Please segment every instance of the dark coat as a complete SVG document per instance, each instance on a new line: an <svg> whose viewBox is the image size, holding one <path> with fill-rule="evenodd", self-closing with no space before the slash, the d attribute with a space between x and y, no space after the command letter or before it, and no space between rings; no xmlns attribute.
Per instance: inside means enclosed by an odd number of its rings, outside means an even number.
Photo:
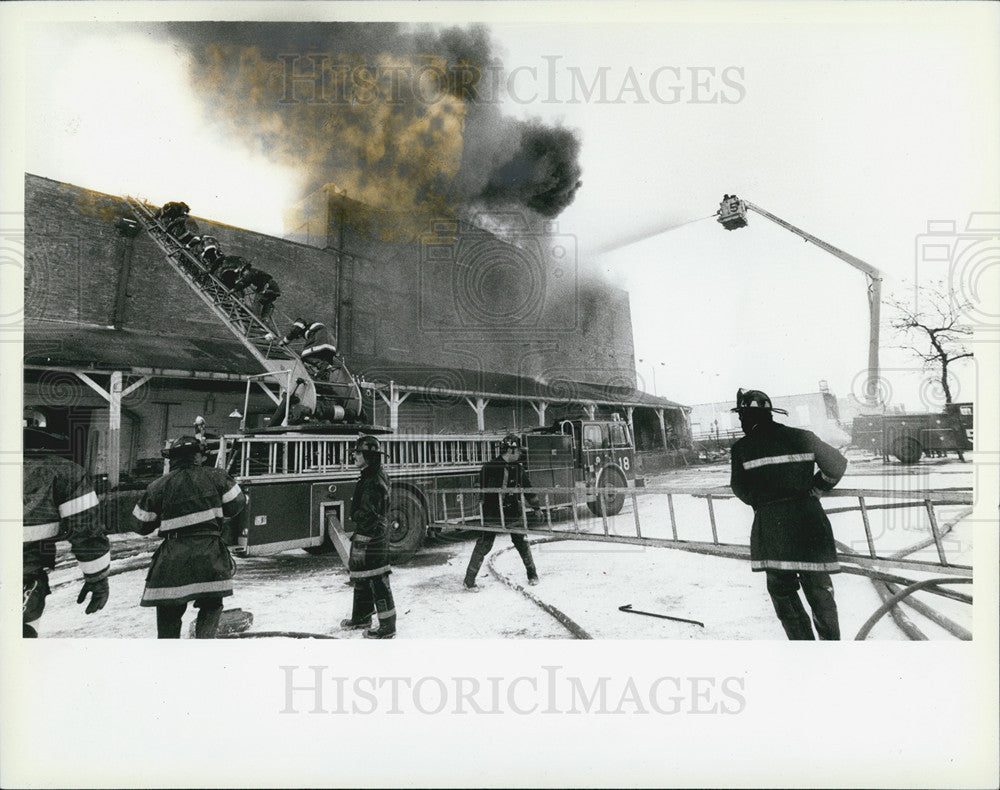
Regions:
<svg viewBox="0 0 1000 790"><path fill-rule="evenodd" d="M349 563L349 571L351 579L363 579L390 573L389 562L389 526L388 515L390 492L389 478L381 467L368 466L361 470L361 475L355 487L351 502L350 519L356 529L351 536L351 551Z"/></svg>
<svg viewBox="0 0 1000 790"><path fill-rule="evenodd" d="M236 482L221 468L186 465L152 482L133 510L134 531L146 535L157 529L164 540L153 556L141 605L179 604L192 600L224 597L232 594L235 564L221 535L224 519L239 515L246 503L246 497Z"/></svg>
<svg viewBox="0 0 1000 790"><path fill-rule="evenodd" d="M843 455L811 432L771 422L760 424L733 445L731 453L731 486L735 495L755 510L750 542L752 570L839 571L832 528L818 498L818 493L832 489L843 476L847 463Z"/></svg>
<svg viewBox="0 0 1000 790"><path fill-rule="evenodd" d="M330 396L343 407L348 417L356 417L362 413L360 388L341 357L337 352L330 333L324 324L316 322L306 330L304 344L300 357L309 367L314 380L322 384L317 389L317 394L323 398ZM322 403L317 408L318 416L322 417Z"/></svg>
<svg viewBox="0 0 1000 790"><path fill-rule="evenodd" d="M55 541L68 540L86 578L92 580L107 577L110 567L110 545L99 517L99 501L84 469L72 461L54 455L25 453L23 469L23 572L26 576L55 566Z"/></svg>
<svg viewBox="0 0 1000 790"><path fill-rule="evenodd" d="M530 488L531 484L522 461L506 462L501 455L483 464L480 473L480 488L485 489L512 488ZM521 498L519 493L505 494L484 491L482 505L484 520L500 522L501 501L505 525L513 521L519 523L522 515ZM526 504L532 507L539 507L537 495L525 493Z"/></svg>

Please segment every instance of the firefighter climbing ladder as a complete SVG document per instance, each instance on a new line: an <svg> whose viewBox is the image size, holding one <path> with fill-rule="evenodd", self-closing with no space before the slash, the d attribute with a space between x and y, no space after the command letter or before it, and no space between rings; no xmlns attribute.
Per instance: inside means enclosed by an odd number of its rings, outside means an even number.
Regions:
<svg viewBox="0 0 1000 790"><path fill-rule="evenodd" d="M290 380L302 379L305 383L297 393L303 405L312 410L316 407L316 385L298 355L290 349L277 343L273 335L267 336L272 330L239 298L218 279L210 273L199 259L175 239L158 223L145 205L131 198L125 198L136 220L161 251L165 259L265 369L273 374L273 379L284 389ZM271 391L264 389L273 398Z"/></svg>

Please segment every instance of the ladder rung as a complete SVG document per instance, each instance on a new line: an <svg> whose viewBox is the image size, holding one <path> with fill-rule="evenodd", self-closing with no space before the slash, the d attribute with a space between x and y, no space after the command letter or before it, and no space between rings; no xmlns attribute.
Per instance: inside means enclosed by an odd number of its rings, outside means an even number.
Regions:
<svg viewBox="0 0 1000 790"><path fill-rule="evenodd" d="M234 334L241 335L245 345L252 350L262 362L277 360L298 362L300 375L308 376L297 354L273 340L264 340L264 334L272 331L263 327L251 307L209 275L208 269L189 248L185 247L153 218L146 206L126 197L126 203L133 209L133 213L147 234L176 271L195 289L208 299L218 315L223 318Z"/></svg>

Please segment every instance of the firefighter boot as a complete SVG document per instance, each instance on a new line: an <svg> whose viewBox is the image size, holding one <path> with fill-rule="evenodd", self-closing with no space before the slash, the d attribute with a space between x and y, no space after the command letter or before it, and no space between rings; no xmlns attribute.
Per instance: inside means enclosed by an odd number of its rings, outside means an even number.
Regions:
<svg viewBox="0 0 1000 790"><path fill-rule="evenodd" d="M370 629L364 632L365 639L390 639L395 637L396 631L396 616L393 609L393 613L387 615L379 614L379 625L377 629Z"/></svg>
<svg viewBox="0 0 1000 790"><path fill-rule="evenodd" d="M195 626L195 639L212 639L216 637L223 608L221 599L216 599L211 602L207 602L199 608Z"/></svg>
<svg viewBox="0 0 1000 790"><path fill-rule="evenodd" d="M776 614L784 629L789 640L815 640L810 619L805 610L798 593L799 584L797 572L791 571L781 571L768 569L766 573L767 577L767 588Z"/></svg>
<svg viewBox="0 0 1000 790"><path fill-rule="evenodd" d="M512 541L524 564L526 572L528 584L533 586L538 584L538 573L531 554L530 547L523 535L512 535Z"/></svg>
<svg viewBox="0 0 1000 790"><path fill-rule="evenodd" d="M365 638L374 639L390 639L395 636L396 628L396 615L392 593L386 576L381 576L373 580L377 596L375 600L379 624L378 629L370 629L365 632Z"/></svg>
<svg viewBox="0 0 1000 790"><path fill-rule="evenodd" d="M352 614L350 618L341 621L340 628L351 630L371 627L371 617L375 609L374 596L370 580L366 579L355 580L353 596Z"/></svg>

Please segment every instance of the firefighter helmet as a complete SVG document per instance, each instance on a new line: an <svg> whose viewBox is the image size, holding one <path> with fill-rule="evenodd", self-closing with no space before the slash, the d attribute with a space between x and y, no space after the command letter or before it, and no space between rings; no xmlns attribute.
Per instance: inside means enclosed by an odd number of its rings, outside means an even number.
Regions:
<svg viewBox="0 0 1000 790"><path fill-rule="evenodd" d="M356 441L354 449L355 452L367 452L380 453L382 452L380 442L375 436L366 435L361 437Z"/></svg>
<svg viewBox="0 0 1000 790"><path fill-rule="evenodd" d="M739 387L736 400L737 405L730 412L739 412L748 409L760 409L776 413L787 415L787 411L783 409L774 407L769 397L763 392L759 390L744 390Z"/></svg>
<svg viewBox="0 0 1000 790"><path fill-rule="evenodd" d="M520 438L514 434L509 434L501 440L500 447L502 453L522 449Z"/></svg>
<svg viewBox="0 0 1000 790"><path fill-rule="evenodd" d="M202 443L197 438L190 436L182 436L173 441L169 447L160 452L165 458L174 459L187 457L203 451Z"/></svg>

